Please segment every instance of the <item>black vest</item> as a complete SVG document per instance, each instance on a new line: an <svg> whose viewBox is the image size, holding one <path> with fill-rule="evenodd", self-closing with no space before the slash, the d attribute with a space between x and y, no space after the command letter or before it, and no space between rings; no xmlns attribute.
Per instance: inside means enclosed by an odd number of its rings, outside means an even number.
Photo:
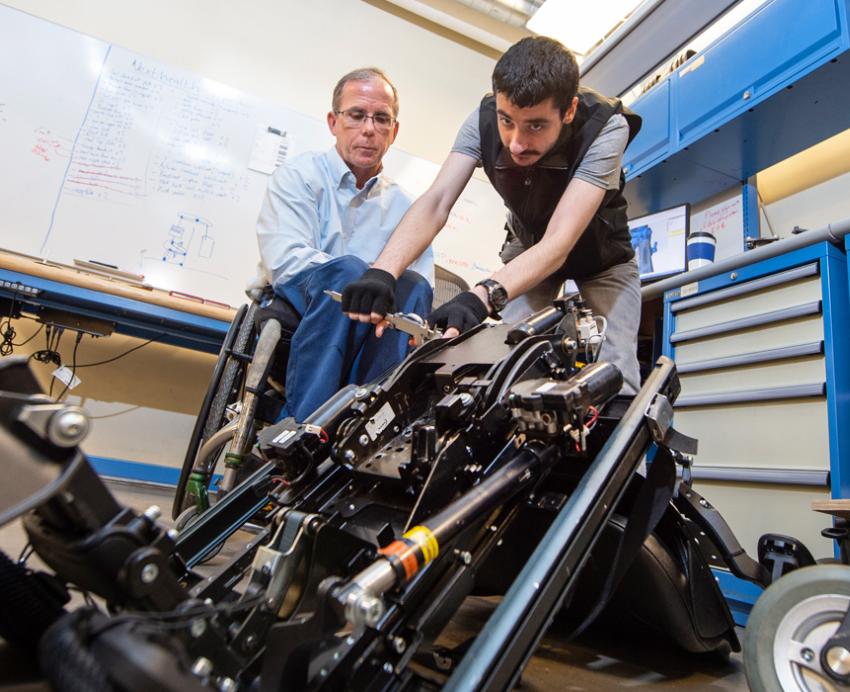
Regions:
<svg viewBox="0 0 850 692"><path fill-rule="evenodd" d="M629 124L629 143L635 137L641 127L641 118L627 108L617 99L611 99L582 86L578 93L578 106L575 118L570 125L564 127L554 147L533 166L521 167L513 163L508 152L502 145L498 132L495 96L485 96L480 105L479 120L483 169L509 210L508 229L527 247L539 242L563 193L589 148L612 115L622 113ZM622 193L626 180L621 172L619 189L607 191L597 212L577 242L558 274L566 278L583 279L634 257L626 217L627 203Z"/></svg>

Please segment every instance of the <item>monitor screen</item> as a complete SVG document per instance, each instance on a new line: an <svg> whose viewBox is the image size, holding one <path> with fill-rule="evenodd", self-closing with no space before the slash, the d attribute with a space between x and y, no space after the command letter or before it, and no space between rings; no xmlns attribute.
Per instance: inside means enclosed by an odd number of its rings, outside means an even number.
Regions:
<svg viewBox="0 0 850 692"><path fill-rule="evenodd" d="M689 205L686 204L628 220L632 243L638 262L641 281L657 279L685 271L686 265L686 243L689 221Z"/></svg>

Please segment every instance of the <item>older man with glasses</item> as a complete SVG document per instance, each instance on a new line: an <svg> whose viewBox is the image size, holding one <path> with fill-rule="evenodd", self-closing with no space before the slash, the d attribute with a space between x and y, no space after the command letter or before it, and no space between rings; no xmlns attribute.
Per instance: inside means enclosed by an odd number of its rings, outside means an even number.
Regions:
<svg viewBox="0 0 850 692"><path fill-rule="evenodd" d="M333 148L323 152L308 152L279 168L271 179L256 227L263 271L276 296L269 308L273 314L285 314L284 326L294 327L286 375L286 414L301 422L345 384L370 382L402 360L409 350L407 335L347 319L324 290L341 291L346 284L363 275L380 253L412 201L409 195L382 173L382 159L398 133L398 94L388 77L378 68L364 68L345 74L336 85L326 123L336 140ZM428 314L432 301L433 258L430 246L408 266L382 309Z"/></svg>

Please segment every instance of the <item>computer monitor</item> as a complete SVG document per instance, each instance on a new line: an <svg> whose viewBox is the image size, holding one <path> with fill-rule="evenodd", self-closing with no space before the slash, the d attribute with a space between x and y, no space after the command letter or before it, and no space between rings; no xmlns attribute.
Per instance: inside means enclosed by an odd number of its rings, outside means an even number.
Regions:
<svg viewBox="0 0 850 692"><path fill-rule="evenodd" d="M653 280L683 272L686 268L686 242L689 226L689 205L685 204L659 211L655 213L630 219L628 223L632 239L632 245L637 256L641 281Z"/></svg>

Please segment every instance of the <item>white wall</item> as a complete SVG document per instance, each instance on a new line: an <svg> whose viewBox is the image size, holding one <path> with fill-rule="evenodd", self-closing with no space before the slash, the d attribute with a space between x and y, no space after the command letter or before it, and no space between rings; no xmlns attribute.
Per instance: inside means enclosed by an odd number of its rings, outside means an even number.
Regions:
<svg viewBox="0 0 850 692"><path fill-rule="evenodd" d="M329 110L333 85L342 74L356 67L375 65L387 70L401 94L400 133L395 146L420 157L439 162L446 156L459 126L487 90L494 61L358 0L248 0L244 2L221 0L152 0L142 3L119 0L8 0L5 4L269 100L276 101L319 119ZM153 344L114 364L80 372L83 382L69 399L80 402L94 417L93 432L83 447L89 454L173 466L179 466L215 360L211 355ZM87 362L110 357L140 343L132 338L114 336L94 342L85 339L79 359ZM21 341L35 330L34 323L22 320L16 325ZM49 383L49 367L35 363L34 367L42 383ZM70 364L72 338L66 336L62 354ZM43 346L41 336L19 351L25 353Z"/></svg>
<svg viewBox="0 0 850 692"><path fill-rule="evenodd" d="M258 97L282 103L313 117L323 117L330 107L330 94L337 79L350 69L373 64L385 69L398 87L401 102L400 133L395 145L413 154L438 162L446 156L458 127L488 89L494 60L443 38L359 0L152 0L142 3L125 0L4 0L5 4L224 83Z"/></svg>
<svg viewBox="0 0 850 692"><path fill-rule="evenodd" d="M834 222L850 218L850 173L845 173L831 179L764 206L761 218L761 232L764 237L770 235L765 217L766 215L774 232L781 237L789 237L795 225L810 230L815 230Z"/></svg>

